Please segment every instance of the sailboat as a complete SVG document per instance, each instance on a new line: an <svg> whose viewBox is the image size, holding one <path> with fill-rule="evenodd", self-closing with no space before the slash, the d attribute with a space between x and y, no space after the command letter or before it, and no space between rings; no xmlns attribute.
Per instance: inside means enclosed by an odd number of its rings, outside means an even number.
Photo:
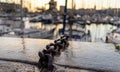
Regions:
<svg viewBox="0 0 120 72"><path fill-rule="evenodd" d="M7 33L7 32L3 34L2 32L3 35L1 36L8 37L16 37L21 38L19 37L26 38L52 38L53 37L55 28L53 28L49 30L34 28L32 28L32 26L28 28L27 29L27 25L31 25L30 24L29 20L25 21L23 15L23 11L22 4L23 6L22 2L23 4L23 0L21 0L21 10L20 15L21 13L20 18L19 23L20 21L19 27L15 28L13 28L11 33ZM14 25L19 25L17 23ZM15 22L14 20L13 22ZM35 25L34 23L33 25Z"/></svg>
<svg viewBox="0 0 120 72"><path fill-rule="evenodd" d="M119 28L115 30L114 30L109 34L108 34L106 38L106 42L108 42L116 44L120 44L120 28ZM118 9L116 5L116 8L114 12L114 19L113 24L114 24L118 27L120 25L120 21L118 17Z"/></svg>
<svg viewBox="0 0 120 72"><path fill-rule="evenodd" d="M80 24L76 22L76 23L73 21L73 25L68 25L66 29L65 27L65 31L64 34L66 34L70 36L71 40L76 41L81 41L81 37L82 39L85 34L84 30L82 29L84 28L81 28ZM69 16L68 20L69 18L68 22L69 21L76 19L75 18L74 12L73 13L72 11L73 15ZM71 3L72 7L70 7L74 10L75 10L76 6L75 2L73 1L75 0L72 0L72 5ZM63 32L62 31L62 29L59 29L59 33ZM71 22L69 22L69 23L70 23Z"/></svg>
<svg viewBox="0 0 120 72"><path fill-rule="evenodd" d="M106 38L106 42L108 42L116 44L120 44L120 29L115 29L117 30L111 31L113 32L109 34Z"/></svg>

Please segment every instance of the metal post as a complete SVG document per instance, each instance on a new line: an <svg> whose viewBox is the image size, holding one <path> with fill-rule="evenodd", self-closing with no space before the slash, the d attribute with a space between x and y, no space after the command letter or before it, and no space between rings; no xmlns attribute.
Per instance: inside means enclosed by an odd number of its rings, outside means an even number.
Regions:
<svg viewBox="0 0 120 72"><path fill-rule="evenodd" d="M66 24L66 19L67 7L67 0L65 2L64 14L63 25L62 33L63 35L65 30Z"/></svg>

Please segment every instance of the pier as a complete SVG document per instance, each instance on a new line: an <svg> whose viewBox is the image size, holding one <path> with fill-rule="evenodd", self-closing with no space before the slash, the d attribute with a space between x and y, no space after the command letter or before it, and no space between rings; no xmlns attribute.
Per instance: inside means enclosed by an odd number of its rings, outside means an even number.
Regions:
<svg viewBox="0 0 120 72"><path fill-rule="evenodd" d="M118 72L120 71L120 67L119 62L120 64L119 58L120 60L120 56L119 52L117 52L113 44L109 44L97 42L89 43L91 42L78 42L72 41L71 40L70 45L64 52L62 52L60 56L55 58L56 59L54 63L58 66L65 68L75 69L95 71L95 72L99 71L112 72ZM0 37L0 60L4 61L4 59L21 60L31 62L35 62L37 63L39 58L38 56L38 52L45 48L46 45L52 42L53 42L53 40L41 39L35 39L25 38L24 40L24 44L22 43L22 39L20 38L16 38ZM23 49L23 45L25 46ZM59 71L59 67L58 68ZM8 42L9 41L11 42Z"/></svg>

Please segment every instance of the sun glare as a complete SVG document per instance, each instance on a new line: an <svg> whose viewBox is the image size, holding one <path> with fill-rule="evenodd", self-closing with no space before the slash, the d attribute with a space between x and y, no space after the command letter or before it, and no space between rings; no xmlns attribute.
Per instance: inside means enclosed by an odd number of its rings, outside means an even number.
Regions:
<svg viewBox="0 0 120 72"><path fill-rule="evenodd" d="M99 9L103 8L107 8L112 7L110 8L120 7L119 5L118 7L120 0L98 0L100 1L92 0L74 0L76 4L76 9L83 8L94 8L95 4L96 6L96 8ZM48 4L50 0L37 0L36 3L37 1L36 5L39 7L43 6L47 6L48 9L48 7L47 2ZM64 5L65 5L65 0L54 0L57 1L57 7L59 10L59 6ZM68 0L68 8L69 8L73 7L71 5L72 0Z"/></svg>
<svg viewBox="0 0 120 72"><path fill-rule="evenodd" d="M120 8L120 4L119 6L120 2L120 0L73 0L75 2L76 6L76 9L82 8L86 8L84 9L89 8L94 8L96 5L96 9L111 8ZM24 6L31 10L34 10L36 7L43 8L43 7L47 9L49 8L49 1L51 0L23 0L24 2ZM65 5L65 0L54 0L57 1L57 9L59 9L61 5ZM3 2L7 2L5 1L12 3L10 2L20 3L20 0L1 0ZM70 0L68 0L68 6L66 7L71 8L72 6L72 0Z"/></svg>
<svg viewBox="0 0 120 72"><path fill-rule="evenodd" d="M36 3L36 5L40 7L41 6L47 5L50 0L37 0Z"/></svg>

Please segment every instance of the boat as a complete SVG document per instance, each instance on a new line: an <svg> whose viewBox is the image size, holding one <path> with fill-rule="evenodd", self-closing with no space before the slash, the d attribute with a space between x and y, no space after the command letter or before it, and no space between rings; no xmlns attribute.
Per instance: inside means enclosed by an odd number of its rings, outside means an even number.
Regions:
<svg viewBox="0 0 120 72"><path fill-rule="evenodd" d="M32 22L41 22L42 20L42 15L37 15L39 16L31 17L29 21Z"/></svg>
<svg viewBox="0 0 120 72"><path fill-rule="evenodd" d="M81 39L85 34L85 32L84 31L72 30L72 36L71 37L73 41L80 40L81 40ZM70 30L69 32L69 30L64 32L66 33L64 34L69 35Z"/></svg>
<svg viewBox="0 0 120 72"><path fill-rule="evenodd" d="M120 44L120 28L118 29L117 29L113 31L106 36L106 42L116 44Z"/></svg>
<svg viewBox="0 0 120 72"><path fill-rule="evenodd" d="M22 29L24 30L18 29L13 29L15 30L11 33L12 32L7 32L3 34L1 32L0 34L2 34L2 36L7 37L13 37L22 38L20 37L29 38L34 38L47 39L52 39L54 34L55 28L54 28L50 30L44 30L40 29L42 30L34 29Z"/></svg>
<svg viewBox="0 0 120 72"><path fill-rule="evenodd" d="M77 29L72 29L72 33L71 38L72 41L81 41L85 35L86 35L84 30L80 29L75 28ZM68 29L66 29L64 33L66 35L70 35L70 30ZM59 29L59 34L63 33L62 32L62 29Z"/></svg>
<svg viewBox="0 0 120 72"><path fill-rule="evenodd" d="M41 22L45 24L51 24L53 22L53 18L52 14L48 14L50 13L46 14L46 13L42 15L42 17Z"/></svg>

